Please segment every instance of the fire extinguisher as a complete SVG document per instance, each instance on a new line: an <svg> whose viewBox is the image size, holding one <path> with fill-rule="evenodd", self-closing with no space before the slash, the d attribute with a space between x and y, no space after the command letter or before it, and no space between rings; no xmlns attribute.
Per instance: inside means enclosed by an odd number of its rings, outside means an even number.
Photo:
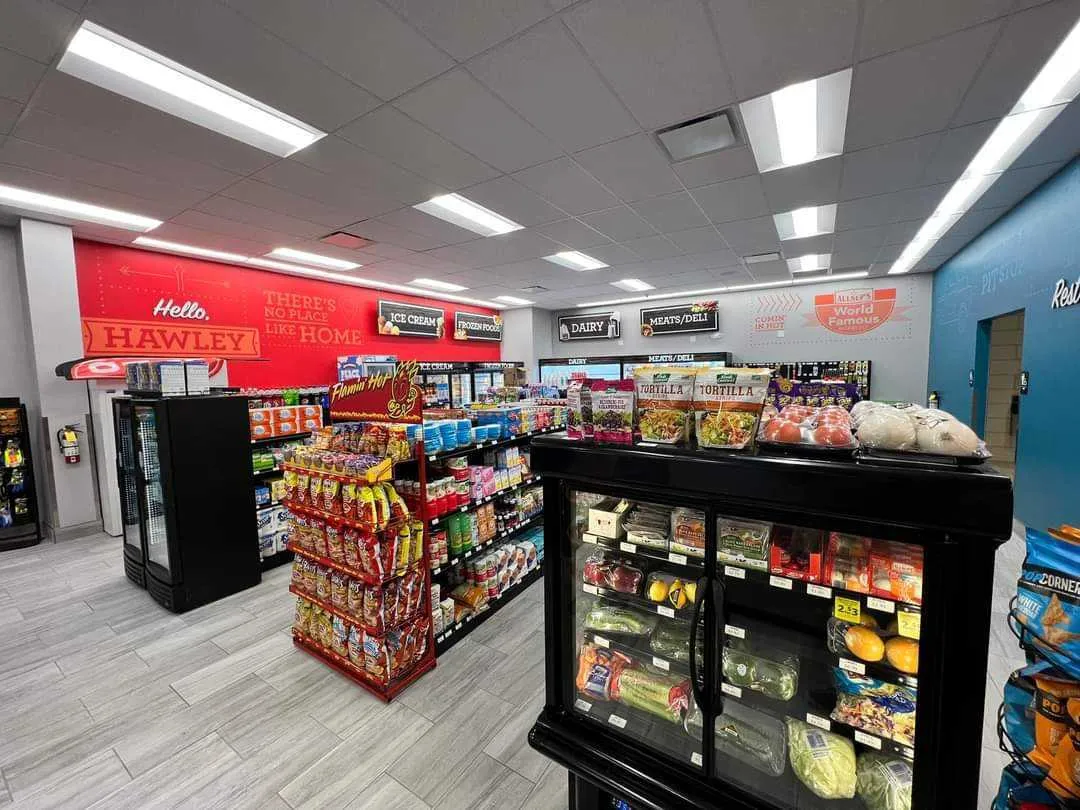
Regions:
<svg viewBox="0 0 1080 810"><path fill-rule="evenodd" d="M77 425L66 425L57 432L57 438L61 452L66 464L78 464L81 458L81 453L78 435L79 431Z"/></svg>

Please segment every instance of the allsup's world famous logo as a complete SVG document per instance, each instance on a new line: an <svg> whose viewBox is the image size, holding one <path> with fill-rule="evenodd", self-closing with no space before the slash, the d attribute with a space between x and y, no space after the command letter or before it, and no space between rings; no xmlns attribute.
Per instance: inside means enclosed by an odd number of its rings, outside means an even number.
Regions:
<svg viewBox="0 0 1080 810"><path fill-rule="evenodd" d="M875 330L890 321L908 321L904 313L911 307L900 307L896 306L897 288L860 288L837 291L814 296L813 312L806 315L806 326L817 325L840 335L859 335Z"/></svg>

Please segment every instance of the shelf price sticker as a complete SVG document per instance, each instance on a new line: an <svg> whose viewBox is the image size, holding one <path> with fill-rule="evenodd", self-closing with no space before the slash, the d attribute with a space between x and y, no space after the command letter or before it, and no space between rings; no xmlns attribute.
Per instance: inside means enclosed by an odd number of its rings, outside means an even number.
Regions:
<svg viewBox="0 0 1080 810"><path fill-rule="evenodd" d="M672 608L662 605L658 605L657 610L658 614L664 616L668 618L675 618L675 612Z"/></svg>
<svg viewBox="0 0 1080 810"><path fill-rule="evenodd" d="M582 533L582 542L594 545L598 545L598 541L595 535L593 535L586 533Z"/></svg>
<svg viewBox="0 0 1080 810"><path fill-rule="evenodd" d="M668 556L669 561L673 563L682 565L686 565L688 560L686 555L679 554L671 552Z"/></svg>
<svg viewBox="0 0 1080 810"><path fill-rule="evenodd" d="M574 707L580 711L586 713L591 712L592 704L580 698L575 700Z"/></svg>
<svg viewBox="0 0 1080 810"><path fill-rule="evenodd" d="M901 610L897 615L898 635L916 640L920 640L921 620L921 614L914 612Z"/></svg>
<svg viewBox="0 0 1080 810"><path fill-rule="evenodd" d="M606 648L610 648L610 644L609 640L602 636L596 635L594 633L593 637L594 643L598 646Z"/></svg>
<svg viewBox="0 0 1080 810"><path fill-rule="evenodd" d="M728 565L724 565L724 575L736 579L746 579L746 573L745 569Z"/></svg>
<svg viewBox="0 0 1080 810"><path fill-rule="evenodd" d="M613 714L608 717L608 723L620 729L624 729L627 724L627 720L620 716Z"/></svg>
<svg viewBox="0 0 1080 810"><path fill-rule="evenodd" d="M832 598L832 588L810 583L806 584L806 590L807 594L821 598L828 599Z"/></svg>
<svg viewBox="0 0 1080 810"><path fill-rule="evenodd" d="M654 656L652 659L653 666L657 668L666 671L670 671L670 666L669 662L663 659Z"/></svg>
<svg viewBox="0 0 1080 810"><path fill-rule="evenodd" d="M735 685L725 682L721 684L721 690L723 693L736 698L741 698L743 693L741 688Z"/></svg>
<svg viewBox="0 0 1080 810"><path fill-rule="evenodd" d="M834 617L840 620L853 624L859 624L861 619L861 606L859 600L840 596L836 596L834 602Z"/></svg>
<svg viewBox="0 0 1080 810"><path fill-rule="evenodd" d="M725 634L740 639L745 639L746 633L745 629L735 626L729 624L725 624L724 629Z"/></svg>
<svg viewBox="0 0 1080 810"><path fill-rule="evenodd" d="M891 614L895 612L895 603L890 600L881 599L867 595L866 600L866 604L867 608Z"/></svg>
<svg viewBox="0 0 1080 810"><path fill-rule="evenodd" d="M858 675L865 675L866 671L865 665L859 662L844 658L839 658L839 668L848 672Z"/></svg>
<svg viewBox="0 0 1080 810"><path fill-rule="evenodd" d="M882 750L882 740L876 736L868 734L858 730L854 730L854 737L855 741L877 750Z"/></svg>
<svg viewBox="0 0 1080 810"><path fill-rule="evenodd" d="M626 542L620 542L619 546L620 550L625 552L634 554L637 553L637 547L635 544Z"/></svg>
<svg viewBox="0 0 1080 810"><path fill-rule="evenodd" d="M806 713L806 722L811 725L824 730L829 731L831 730L831 721L828 719L812 713Z"/></svg>
<svg viewBox="0 0 1080 810"><path fill-rule="evenodd" d="M597 587L590 584L586 583L582 585L583 592L593 595L597 595L598 593Z"/></svg>
<svg viewBox="0 0 1080 810"><path fill-rule="evenodd" d="M773 587L785 590L792 590L793 586L792 580L788 578L772 575L769 577L769 584Z"/></svg>

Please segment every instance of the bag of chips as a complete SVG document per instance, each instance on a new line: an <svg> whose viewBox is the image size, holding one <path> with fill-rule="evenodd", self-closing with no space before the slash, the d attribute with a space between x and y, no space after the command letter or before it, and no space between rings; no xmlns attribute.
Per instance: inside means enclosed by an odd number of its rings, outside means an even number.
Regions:
<svg viewBox="0 0 1080 810"><path fill-rule="evenodd" d="M364 668L367 673L379 682L387 683L390 677L390 660L385 637L377 635L370 634L365 631L363 635Z"/></svg>
<svg viewBox="0 0 1080 810"><path fill-rule="evenodd" d="M1024 642L1032 646L1065 675L1080 681L1080 534L1067 527L1047 532L1027 528L1027 553L1017 588L1017 597L1014 614L1024 629Z"/></svg>
<svg viewBox="0 0 1080 810"><path fill-rule="evenodd" d="M358 621L362 621L363 617L365 593L365 586L362 581L355 579L348 579L346 611Z"/></svg>
<svg viewBox="0 0 1080 810"><path fill-rule="evenodd" d="M386 622L385 593L384 589L377 586L372 586L365 589L364 594L362 615L366 631L377 634L385 633Z"/></svg>
<svg viewBox="0 0 1080 810"><path fill-rule="evenodd" d="M344 574L334 569L330 575L330 600L332 605L336 608L343 611L347 608L348 602L348 594L349 578Z"/></svg>

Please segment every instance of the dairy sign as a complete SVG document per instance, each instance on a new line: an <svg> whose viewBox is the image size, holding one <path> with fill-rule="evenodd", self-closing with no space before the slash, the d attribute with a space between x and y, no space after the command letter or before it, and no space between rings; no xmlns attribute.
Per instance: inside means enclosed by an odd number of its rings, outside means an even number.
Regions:
<svg viewBox="0 0 1080 810"><path fill-rule="evenodd" d="M1080 278L1071 285L1063 278L1057 281L1051 297L1051 309L1064 309L1075 305L1080 304Z"/></svg>
<svg viewBox="0 0 1080 810"><path fill-rule="evenodd" d="M908 307L896 307L897 288L861 288L836 291L814 296L813 311L807 317L808 325L816 325L840 335L860 335L873 331L891 320L907 320L903 313Z"/></svg>
<svg viewBox="0 0 1080 810"><path fill-rule="evenodd" d="M716 331L719 329L717 301L713 300L684 305L640 309L640 322L641 334L645 337L669 334Z"/></svg>
<svg viewBox="0 0 1080 810"><path fill-rule="evenodd" d="M562 342L578 340L615 339L620 338L620 313L613 311L605 312L563 316L559 316L559 340Z"/></svg>
<svg viewBox="0 0 1080 810"><path fill-rule="evenodd" d="M407 304L395 301L379 300L377 330L380 335L395 336L410 336L434 338L443 338L445 325L445 309Z"/></svg>
<svg viewBox="0 0 1080 810"><path fill-rule="evenodd" d="M503 320L501 316L456 311L453 339L469 341L490 341L497 342L502 340L503 332Z"/></svg>

